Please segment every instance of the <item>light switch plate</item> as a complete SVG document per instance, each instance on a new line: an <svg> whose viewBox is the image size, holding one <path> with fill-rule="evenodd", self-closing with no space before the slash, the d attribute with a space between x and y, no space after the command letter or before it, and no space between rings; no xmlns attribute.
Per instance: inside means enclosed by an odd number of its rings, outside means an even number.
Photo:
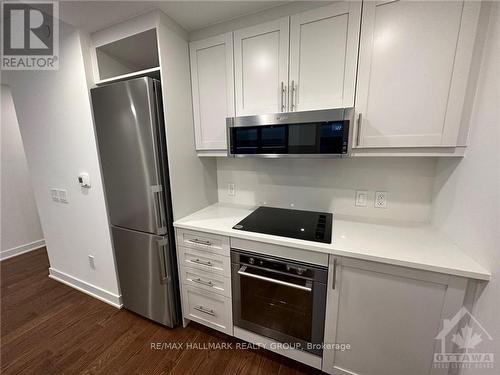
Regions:
<svg viewBox="0 0 500 375"><path fill-rule="evenodd" d="M231 196L235 196L235 184L233 183L229 183L228 186L228 195Z"/></svg>
<svg viewBox="0 0 500 375"><path fill-rule="evenodd" d="M58 194L59 192L59 201L63 203L68 203L68 193L66 189L59 189Z"/></svg>
<svg viewBox="0 0 500 375"><path fill-rule="evenodd" d="M58 202L60 201L59 197L59 193L58 189L52 188L51 190L50 188L51 197L54 202Z"/></svg>
<svg viewBox="0 0 500 375"><path fill-rule="evenodd" d="M362 191L358 190L356 191L355 202L355 206L361 207L365 207L367 206L368 196L368 192L366 191Z"/></svg>
<svg viewBox="0 0 500 375"><path fill-rule="evenodd" d="M375 194L374 207L377 208L387 208L387 192L379 191L378 190Z"/></svg>

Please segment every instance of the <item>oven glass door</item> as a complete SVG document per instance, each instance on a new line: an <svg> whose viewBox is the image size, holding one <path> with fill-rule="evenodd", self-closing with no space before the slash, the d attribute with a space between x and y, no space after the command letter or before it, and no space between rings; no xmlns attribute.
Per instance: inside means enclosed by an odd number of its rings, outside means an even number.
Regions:
<svg viewBox="0 0 500 375"><path fill-rule="evenodd" d="M309 280L284 274L277 272L244 265L235 265L239 268L236 273L239 278L240 308L238 320L247 323L247 327L255 331L257 326L258 333L281 340L285 337L296 338L306 342L312 342L313 306L313 282Z"/></svg>

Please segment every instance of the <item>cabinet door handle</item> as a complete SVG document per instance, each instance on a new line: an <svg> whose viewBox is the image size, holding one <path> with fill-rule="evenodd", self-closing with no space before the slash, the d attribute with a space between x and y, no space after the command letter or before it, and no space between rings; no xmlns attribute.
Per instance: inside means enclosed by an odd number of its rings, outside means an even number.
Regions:
<svg viewBox="0 0 500 375"><path fill-rule="evenodd" d="M194 259L189 260L191 261L191 262L199 264L208 266L212 267L213 266L212 262L208 261L203 261L198 258Z"/></svg>
<svg viewBox="0 0 500 375"><path fill-rule="evenodd" d="M359 113L358 116L357 123L356 140L356 144L357 146L360 145L360 135L361 131L362 117L362 113Z"/></svg>
<svg viewBox="0 0 500 375"><path fill-rule="evenodd" d="M213 285L212 281L207 281L203 280L200 278L195 278L197 279L192 279L193 282L207 286L212 287L214 287L214 283Z"/></svg>
<svg viewBox="0 0 500 375"><path fill-rule="evenodd" d="M337 262L337 258L334 258L333 270L332 281L332 289L335 289L336 287L336 278Z"/></svg>
<svg viewBox="0 0 500 375"><path fill-rule="evenodd" d="M193 243L200 244L201 244L209 246L213 245L212 244L212 242L207 240L201 240L197 238L194 239L192 239L188 241Z"/></svg>
<svg viewBox="0 0 500 375"><path fill-rule="evenodd" d="M281 112L285 112L285 86L283 81L281 82L280 95L281 100L280 104L281 108Z"/></svg>
<svg viewBox="0 0 500 375"><path fill-rule="evenodd" d="M294 111L296 107L294 102L295 98L295 89L296 91L294 80L292 80L290 88L290 111L292 112Z"/></svg>
<svg viewBox="0 0 500 375"><path fill-rule="evenodd" d="M215 313L213 309L207 309L201 305L199 306L192 307L196 310L209 315L214 316L215 316Z"/></svg>

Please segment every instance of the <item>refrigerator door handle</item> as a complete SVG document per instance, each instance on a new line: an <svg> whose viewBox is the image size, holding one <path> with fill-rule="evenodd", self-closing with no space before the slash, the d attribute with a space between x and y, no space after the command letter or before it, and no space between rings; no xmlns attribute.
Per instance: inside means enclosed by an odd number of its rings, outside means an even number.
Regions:
<svg viewBox="0 0 500 375"><path fill-rule="evenodd" d="M157 233L158 235L162 235L167 233L164 205L163 196L163 189L162 185L152 185L151 188L152 195L154 208L154 214L156 223Z"/></svg>
<svg viewBox="0 0 500 375"><path fill-rule="evenodd" d="M164 284L170 281L170 274L168 264L165 253L165 249L168 244L168 238L163 238L165 239L157 240L157 245L159 258L160 272L161 277L160 281L163 285Z"/></svg>

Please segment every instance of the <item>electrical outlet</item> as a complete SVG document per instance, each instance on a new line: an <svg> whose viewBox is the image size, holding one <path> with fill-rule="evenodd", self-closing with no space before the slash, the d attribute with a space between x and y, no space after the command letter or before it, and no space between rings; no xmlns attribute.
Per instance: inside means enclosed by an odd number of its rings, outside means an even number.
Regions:
<svg viewBox="0 0 500 375"><path fill-rule="evenodd" d="M58 191L59 197L59 201L63 203L68 203L68 193L66 189L59 189Z"/></svg>
<svg viewBox="0 0 500 375"><path fill-rule="evenodd" d="M93 255L88 255L88 257L89 265L91 269L95 269L95 259Z"/></svg>
<svg viewBox="0 0 500 375"><path fill-rule="evenodd" d="M59 193L58 189L52 188L51 190L50 188L51 197L54 202L58 202L60 201L59 197Z"/></svg>
<svg viewBox="0 0 500 375"><path fill-rule="evenodd" d="M355 206L362 207L367 207L368 193L367 191L362 191L358 190L356 191L355 202Z"/></svg>
<svg viewBox="0 0 500 375"><path fill-rule="evenodd" d="M231 196L235 196L236 191L235 190L235 184L233 183L229 183L228 186L228 195Z"/></svg>
<svg viewBox="0 0 500 375"><path fill-rule="evenodd" d="M387 208L387 192L375 192L375 196L374 207L377 208Z"/></svg>

